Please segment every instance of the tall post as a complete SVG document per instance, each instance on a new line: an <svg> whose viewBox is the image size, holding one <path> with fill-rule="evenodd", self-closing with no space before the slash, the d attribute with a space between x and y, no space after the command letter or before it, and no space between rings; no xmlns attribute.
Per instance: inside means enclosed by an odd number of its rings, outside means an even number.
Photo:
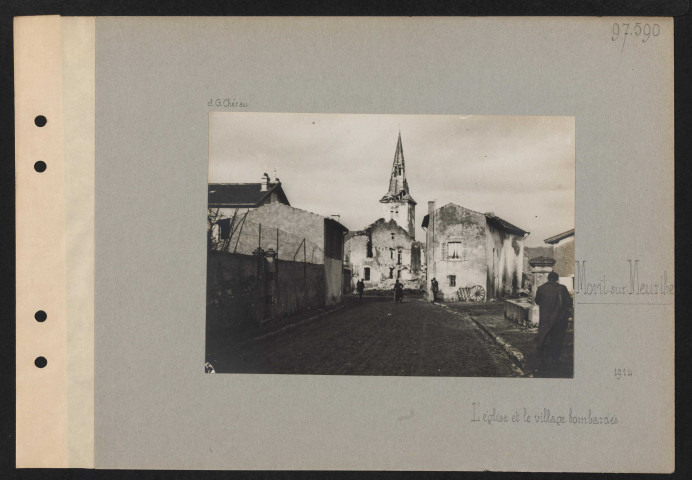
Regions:
<svg viewBox="0 0 692 480"><path fill-rule="evenodd" d="M304 284L308 283L307 282L307 276L306 257L306 240L304 237L303 241L304 259Z"/></svg>
<svg viewBox="0 0 692 480"><path fill-rule="evenodd" d="M431 280L436 277L435 246L435 211L436 201L428 201L428 223L429 221L426 237L426 249L425 253L426 259L426 290L429 302L434 300L432 292Z"/></svg>
<svg viewBox="0 0 692 480"><path fill-rule="evenodd" d="M265 277L265 264L264 251L259 247L252 252L256 259L256 271L255 284L253 289L254 303L256 308L255 319L257 322L261 323L265 316L265 300L264 302L266 288L264 279Z"/></svg>
<svg viewBox="0 0 692 480"><path fill-rule="evenodd" d="M275 270L274 277L274 282L275 302L273 303L277 304L281 298L280 286L279 277L279 230L277 227L276 232L276 253L275 262L274 272Z"/></svg>

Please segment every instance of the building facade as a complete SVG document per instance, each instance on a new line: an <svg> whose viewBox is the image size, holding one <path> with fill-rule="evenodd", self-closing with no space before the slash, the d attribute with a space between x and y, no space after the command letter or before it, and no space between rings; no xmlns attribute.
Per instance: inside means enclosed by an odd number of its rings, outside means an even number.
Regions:
<svg viewBox="0 0 692 480"><path fill-rule="evenodd" d="M263 205L275 203L290 204L278 178L271 181L268 174L264 173L259 183L208 183L208 214L210 242L228 239L231 234L231 230L236 227L248 212Z"/></svg>
<svg viewBox="0 0 692 480"><path fill-rule="evenodd" d="M480 213L451 203L439 208L435 207L435 202L428 202L428 214L424 218L422 225L426 232L426 258L427 272L426 291L431 299L430 281L435 277L439 286L438 297L448 301L471 300L486 300L516 294L522 283L524 239L529 233L490 213Z"/></svg>
<svg viewBox="0 0 692 480"><path fill-rule="evenodd" d="M346 237L346 263L351 275L352 289L361 278L367 289L391 289L397 280L403 283L405 288L420 289L424 280L424 262L423 245L415 240L415 211L416 203L410 194L406 177L404 155L401 137L399 133L393 161L387 193L380 200L382 217L360 231L350 232Z"/></svg>
<svg viewBox="0 0 692 480"><path fill-rule="evenodd" d="M552 247L552 257L555 261L555 264L552 269L560 275L560 283L564 284L572 293L574 289L575 252L574 248L575 230L571 229L567 231L543 240L546 244Z"/></svg>
<svg viewBox="0 0 692 480"><path fill-rule="evenodd" d="M326 306L340 303L343 298L344 240L348 230L341 224L332 218L324 216L277 202L261 206L248 212L246 222L253 227L260 226L259 231L264 230L264 240L260 239L255 246L261 245L265 251L272 249L279 263L289 261L324 265L324 292Z"/></svg>

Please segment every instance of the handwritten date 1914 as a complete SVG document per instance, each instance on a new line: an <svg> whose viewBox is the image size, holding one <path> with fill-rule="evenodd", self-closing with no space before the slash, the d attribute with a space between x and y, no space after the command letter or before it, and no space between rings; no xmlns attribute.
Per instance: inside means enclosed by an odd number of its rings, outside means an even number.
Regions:
<svg viewBox="0 0 692 480"><path fill-rule="evenodd" d="M616 42L619 38L622 42L621 47L621 53L623 50L628 37L633 37L633 39L641 39L641 43L645 43L652 37L658 37L660 34L660 25L656 24L642 23L638 22L633 24L621 22L615 22L612 27L612 34L611 41Z"/></svg>
<svg viewBox="0 0 692 480"><path fill-rule="evenodd" d="M617 380L620 380L621 378L628 377L632 377L633 375L632 370L627 368L614 368L614 375Z"/></svg>

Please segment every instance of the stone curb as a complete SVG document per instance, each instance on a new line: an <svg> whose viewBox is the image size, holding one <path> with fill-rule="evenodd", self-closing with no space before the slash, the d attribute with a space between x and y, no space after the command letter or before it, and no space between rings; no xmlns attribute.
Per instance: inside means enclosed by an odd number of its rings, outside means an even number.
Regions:
<svg viewBox="0 0 692 480"><path fill-rule="evenodd" d="M475 324L495 340L500 346L510 357L517 365L523 372L525 368L525 359L522 353L517 350L498 335L493 332L487 328L475 319L473 317L469 317Z"/></svg>
<svg viewBox="0 0 692 480"><path fill-rule="evenodd" d="M468 317L478 327L492 338L505 352L519 368L525 376L525 359L522 353L516 349L499 336L483 325L478 321L472 317L455 311L446 305L436 304L442 306L452 313L461 317L464 318Z"/></svg>

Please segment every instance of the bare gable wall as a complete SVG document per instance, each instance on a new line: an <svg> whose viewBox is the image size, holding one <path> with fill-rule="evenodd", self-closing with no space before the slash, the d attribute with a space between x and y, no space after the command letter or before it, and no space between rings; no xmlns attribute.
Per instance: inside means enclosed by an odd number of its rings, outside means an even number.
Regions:
<svg viewBox="0 0 692 480"><path fill-rule="evenodd" d="M486 220L483 214L452 204L448 204L435 211L428 226L428 238L427 253L434 265L429 262L428 273L429 279L436 278L438 282L440 291L446 300L457 301L459 289L471 287L478 285L486 289Z"/></svg>

